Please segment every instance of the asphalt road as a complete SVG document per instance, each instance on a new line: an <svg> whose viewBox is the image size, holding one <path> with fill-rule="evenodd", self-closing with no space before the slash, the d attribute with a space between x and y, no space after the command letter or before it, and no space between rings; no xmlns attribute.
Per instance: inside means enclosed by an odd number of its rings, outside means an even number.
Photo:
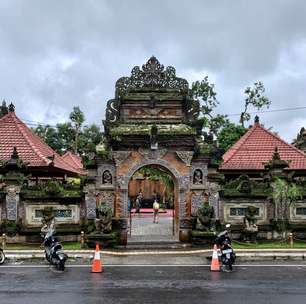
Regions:
<svg viewBox="0 0 306 304"><path fill-rule="evenodd" d="M114 266L107 266L102 274L92 274L89 267L69 266L64 273L59 273L45 266L31 265L24 267L0 266L0 304L32 304L67 303L86 304L101 303L105 304L112 303L192 303L242 303L247 304L272 303L283 304L305 303L306 295L305 281L306 277L306 265L271 266L259 265L236 266L233 273L222 273L210 272L208 267L199 265L191 266Z"/></svg>

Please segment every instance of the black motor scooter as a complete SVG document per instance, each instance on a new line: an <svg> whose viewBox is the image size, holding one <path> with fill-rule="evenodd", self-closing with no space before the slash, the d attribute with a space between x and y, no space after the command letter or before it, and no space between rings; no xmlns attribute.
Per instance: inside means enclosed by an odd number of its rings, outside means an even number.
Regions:
<svg viewBox="0 0 306 304"><path fill-rule="evenodd" d="M68 257L67 256L64 252L63 247L57 239L53 236L55 232L55 230L54 229L50 229L46 234L44 237L43 245L45 250L45 256L47 260L50 264L55 266L57 270L64 271L65 269L65 263Z"/></svg>
<svg viewBox="0 0 306 304"><path fill-rule="evenodd" d="M230 224L227 224L225 230L218 234L217 238L216 239L216 243L219 249L220 249L221 257L220 256L222 265L221 269L226 272L228 272L232 271L233 267L232 266L235 262L236 256L233 250L231 243L231 239L229 235L228 231L230 228Z"/></svg>

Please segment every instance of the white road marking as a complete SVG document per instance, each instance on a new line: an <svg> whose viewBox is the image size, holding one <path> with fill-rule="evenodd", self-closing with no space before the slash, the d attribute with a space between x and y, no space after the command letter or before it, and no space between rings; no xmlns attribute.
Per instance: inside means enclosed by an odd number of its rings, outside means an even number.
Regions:
<svg viewBox="0 0 306 304"><path fill-rule="evenodd" d="M104 264L103 267L158 267L156 268L163 267L210 267L210 265L196 264L169 264L165 265L155 264L125 264L127 265L121 264ZM239 265L233 265L233 267L306 267L306 264L287 264L289 265L281 264L263 264L259 265L255 264L254 265L250 264L241 264ZM49 268L53 266L47 265L2 265L1 267L0 265L0 271L1 269L2 268ZM89 268L92 266L90 265L66 265L66 268Z"/></svg>

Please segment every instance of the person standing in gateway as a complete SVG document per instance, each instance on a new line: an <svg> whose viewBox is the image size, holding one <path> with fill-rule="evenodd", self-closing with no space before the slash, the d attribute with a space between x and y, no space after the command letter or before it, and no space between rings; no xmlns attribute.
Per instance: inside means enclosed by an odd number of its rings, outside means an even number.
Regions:
<svg viewBox="0 0 306 304"><path fill-rule="evenodd" d="M158 223L158 219L159 209L160 208L159 204L155 198L153 205L153 223Z"/></svg>

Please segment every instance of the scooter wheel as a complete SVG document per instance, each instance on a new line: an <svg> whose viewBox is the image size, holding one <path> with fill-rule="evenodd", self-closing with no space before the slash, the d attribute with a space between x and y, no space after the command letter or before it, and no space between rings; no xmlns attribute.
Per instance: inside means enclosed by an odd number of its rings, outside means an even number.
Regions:
<svg viewBox="0 0 306 304"><path fill-rule="evenodd" d="M0 250L0 264L3 264L5 260L5 255L2 250L1 252Z"/></svg>
<svg viewBox="0 0 306 304"><path fill-rule="evenodd" d="M61 261L63 260L59 261L59 262L56 266L57 270L62 271L66 270L65 269L65 261Z"/></svg>

